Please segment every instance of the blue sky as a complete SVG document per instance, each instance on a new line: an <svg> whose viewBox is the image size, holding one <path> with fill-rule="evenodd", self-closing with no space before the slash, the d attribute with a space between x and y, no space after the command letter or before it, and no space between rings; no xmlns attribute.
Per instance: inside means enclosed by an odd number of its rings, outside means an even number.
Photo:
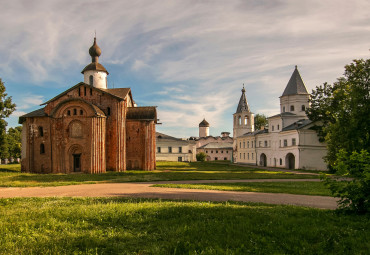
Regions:
<svg viewBox="0 0 370 255"><path fill-rule="evenodd" d="M260 0L231 1L154 0L136 1L52 0L36 1L0 0L2 11L0 18L0 76L5 84L7 91L17 105L17 111L7 120L10 126L16 126L20 115L39 108L42 103L83 80L81 71L91 60L87 50L92 45L95 29L97 33L97 41L102 50L100 61L110 73L108 77L109 88L130 87L139 106L156 105L161 124L156 130L178 137L198 136L198 123L205 117L210 124L210 135L219 135L223 131L232 132L232 115L236 110L243 82L252 112L273 115L279 112L279 100L296 64L309 91L325 82L332 83L343 74L345 65L358 58L369 58L370 40L370 4L369 0L305 1L274 1Z"/></svg>

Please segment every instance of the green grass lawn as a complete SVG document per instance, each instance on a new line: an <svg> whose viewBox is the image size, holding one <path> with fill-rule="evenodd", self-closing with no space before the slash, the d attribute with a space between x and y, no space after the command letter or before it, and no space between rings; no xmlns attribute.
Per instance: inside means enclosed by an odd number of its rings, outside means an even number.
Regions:
<svg viewBox="0 0 370 255"><path fill-rule="evenodd" d="M255 182L253 183L215 183L193 184L157 184L152 186L157 187L176 188L195 189L218 190L228 191L251 192L281 193L296 194L307 195L311 195L330 196L332 195L329 189L321 182Z"/></svg>
<svg viewBox="0 0 370 255"><path fill-rule="evenodd" d="M109 172L101 174L38 174L20 173L20 164L8 165L0 165L0 187L20 187L43 186L59 186L66 185L95 183L106 182L135 182L148 181L171 180L206 180L211 179L215 180L226 179L288 179L311 178L319 178L319 176L313 175L301 175L284 171L284 170L271 171L242 167L226 162L157 162L157 170L153 171L141 171Z"/></svg>
<svg viewBox="0 0 370 255"><path fill-rule="evenodd" d="M0 254L367 254L370 249L370 216L342 215L332 211L301 207L247 203L219 203L184 201L168 201L141 199L105 198L21 198L17 199L0 199Z"/></svg>

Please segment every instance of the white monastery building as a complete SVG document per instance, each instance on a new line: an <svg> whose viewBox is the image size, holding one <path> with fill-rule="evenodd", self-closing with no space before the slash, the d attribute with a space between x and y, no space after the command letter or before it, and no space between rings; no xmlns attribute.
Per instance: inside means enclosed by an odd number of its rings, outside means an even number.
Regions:
<svg viewBox="0 0 370 255"><path fill-rule="evenodd" d="M326 165L323 159L327 152L325 143L320 143L316 132L311 128L315 125L308 118L305 111L309 106L309 99L310 95L307 91L296 65L296 67L280 99L280 114L275 115L268 118L268 129L258 130L254 131L254 116L250 110L246 99L244 86L242 93L236 112L233 116L234 148L233 160L237 163L245 163L253 165L294 169L303 169L326 170Z"/></svg>

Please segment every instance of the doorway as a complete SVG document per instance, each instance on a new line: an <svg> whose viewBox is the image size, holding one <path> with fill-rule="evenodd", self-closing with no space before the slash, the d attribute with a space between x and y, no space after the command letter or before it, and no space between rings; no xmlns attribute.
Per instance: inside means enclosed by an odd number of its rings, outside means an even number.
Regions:
<svg viewBox="0 0 370 255"><path fill-rule="evenodd" d="M267 165L267 158L265 154L263 152L260 156L260 165L266 167Z"/></svg>
<svg viewBox="0 0 370 255"><path fill-rule="evenodd" d="M295 169L295 157L292 153L288 153L286 156L286 168L291 169Z"/></svg>
<svg viewBox="0 0 370 255"><path fill-rule="evenodd" d="M81 172L81 154L73 154L73 171L76 172Z"/></svg>

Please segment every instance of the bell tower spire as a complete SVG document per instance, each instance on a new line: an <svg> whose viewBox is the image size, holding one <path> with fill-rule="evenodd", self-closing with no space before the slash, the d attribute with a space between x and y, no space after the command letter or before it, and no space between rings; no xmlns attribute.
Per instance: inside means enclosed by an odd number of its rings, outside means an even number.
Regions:
<svg viewBox="0 0 370 255"><path fill-rule="evenodd" d="M254 115L250 110L246 97L244 83L241 91L242 93L236 111L233 115L233 135L234 139L248 132L253 132L254 130Z"/></svg>
<svg viewBox="0 0 370 255"><path fill-rule="evenodd" d="M89 49L89 54L91 57L91 63L86 66L83 70L82 73L84 76L84 83L86 83L94 87L100 88L107 89L107 75L109 74L102 64L99 63L99 58L102 52L96 41L96 32L95 34L94 41L92 46Z"/></svg>

